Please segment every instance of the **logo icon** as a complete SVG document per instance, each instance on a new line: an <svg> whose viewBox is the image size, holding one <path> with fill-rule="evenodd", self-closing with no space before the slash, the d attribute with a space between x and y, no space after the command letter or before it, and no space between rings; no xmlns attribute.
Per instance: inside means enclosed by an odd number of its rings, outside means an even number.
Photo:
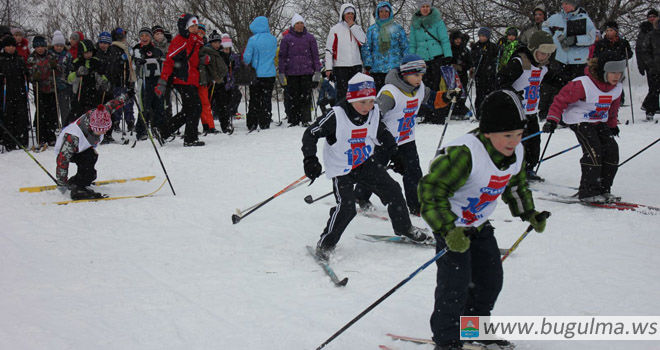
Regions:
<svg viewBox="0 0 660 350"><path fill-rule="evenodd" d="M488 185L480 189L481 194L480 198L472 197L467 198L468 202L468 206L462 207L462 218L460 218L461 222L467 225L469 225L477 221L483 217L482 211L498 198L504 191L511 175L500 176L492 175Z"/></svg>
<svg viewBox="0 0 660 350"><path fill-rule="evenodd" d="M460 321L460 338L475 338L479 337L479 316L461 316Z"/></svg>

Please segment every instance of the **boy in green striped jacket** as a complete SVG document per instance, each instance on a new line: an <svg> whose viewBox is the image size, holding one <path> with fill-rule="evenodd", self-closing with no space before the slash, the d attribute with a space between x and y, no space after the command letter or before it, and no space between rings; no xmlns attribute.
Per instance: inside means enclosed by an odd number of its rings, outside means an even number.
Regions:
<svg viewBox="0 0 660 350"><path fill-rule="evenodd" d="M506 90L498 90L487 96L479 110L480 124L478 128L446 145L430 166L430 172L420 180L418 190L422 216L432 229L437 242L436 251L447 248L448 252L437 261L437 281L434 312L431 317L431 326L437 350L463 348L459 336L459 326L460 316L489 316L502 286L503 274L499 251L493 228L487 219L494 212L499 196L508 204L512 215L529 222L537 232L542 232L546 224L545 218L536 211L531 193L528 189L521 140L526 121L520 100L514 92ZM507 349L511 344L504 340L480 342Z"/></svg>

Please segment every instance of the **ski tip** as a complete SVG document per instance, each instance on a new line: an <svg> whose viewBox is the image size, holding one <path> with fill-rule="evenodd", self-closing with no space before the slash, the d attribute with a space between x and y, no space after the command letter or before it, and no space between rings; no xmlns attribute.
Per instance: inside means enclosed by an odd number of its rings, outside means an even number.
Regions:
<svg viewBox="0 0 660 350"><path fill-rule="evenodd" d="M348 281L348 277L345 277L345 278L338 282L337 285L338 286L343 287L347 285Z"/></svg>
<svg viewBox="0 0 660 350"><path fill-rule="evenodd" d="M232 223L237 225L238 221L239 223L242 217L238 215L234 214L232 214Z"/></svg>
<svg viewBox="0 0 660 350"><path fill-rule="evenodd" d="M313 203L313 197L310 195L306 195L308 196L304 197L304 201L309 204Z"/></svg>

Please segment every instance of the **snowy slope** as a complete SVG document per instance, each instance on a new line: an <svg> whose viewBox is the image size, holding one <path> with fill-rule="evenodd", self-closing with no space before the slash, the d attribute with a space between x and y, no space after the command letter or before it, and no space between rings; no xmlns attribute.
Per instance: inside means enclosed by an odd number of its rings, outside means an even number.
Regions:
<svg viewBox="0 0 660 350"><path fill-rule="evenodd" d="M276 128L246 135L245 123L239 120L236 134L205 136L206 148L183 148L180 139L159 149L178 196L174 197L166 186L152 198L59 206L45 203L65 198L57 192L29 194L17 192L19 187L49 184L49 179L21 150L1 155L0 196L3 204L0 243L0 349L313 349L375 300L434 255L433 249L366 242L353 238L356 233L391 234L390 223L358 216L349 226L339 244L333 264L340 277L349 276L346 288L335 288L305 250L305 245L315 244L325 224L332 201L329 197L310 206L301 199L306 195L320 196L330 190L330 181L322 177L310 187L302 187L279 197L235 226L229 218L236 208L246 208L267 198L303 174L300 148L301 128ZM658 315L660 306L658 217L536 200L537 208L553 212L545 234L531 234L505 263L505 285L493 313L500 315ZM430 338L429 322L435 284L435 266L429 267L329 345L326 349L376 349L378 344L389 344L401 349L428 349L432 347L392 342L383 335L387 332ZM136 182L104 186L98 190L114 195L150 193L165 179L150 143L141 141L135 149L118 144L99 147L98 179L107 179L157 175L150 183ZM656 185L660 156L657 146L620 168L613 190L627 200L658 206L660 191ZM658 137L660 125L638 122L644 115L637 108L635 125L621 125L620 152L622 161ZM580 150L575 150L542 164L540 174L555 183L578 186ZM518 342L521 349L658 349L658 343L602 342ZM505 205L500 205L493 218L500 247L510 247L527 225L511 218ZM443 126L420 125L416 134L423 170L427 169ZM555 132L546 154L552 154L577 143L572 133L565 129ZM445 140L451 140L477 126L468 122L451 122ZM51 172L56 168L53 149L35 156ZM636 76L634 105L638 108L647 90ZM621 109L621 120L630 119L629 106ZM425 225L421 219L413 218L414 224Z"/></svg>

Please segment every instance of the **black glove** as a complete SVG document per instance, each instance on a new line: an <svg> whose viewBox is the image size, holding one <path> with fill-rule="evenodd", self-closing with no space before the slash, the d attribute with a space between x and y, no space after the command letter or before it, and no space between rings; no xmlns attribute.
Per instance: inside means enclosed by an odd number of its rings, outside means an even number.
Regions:
<svg viewBox="0 0 660 350"><path fill-rule="evenodd" d="M553 134L557 126L557 122L548 119L544 125L542 130L544 131L542 132Z"/></svg>
<svg viewBox="0 0 660 350"><path fill-rule="evenodd" d="M318 160L319 159L315 156L304 157L306 158L303 160L305 174L309 179L314 180L320 176L322 172L322 167Z"/></svg>
<svg viewBox="0 0 660 350"><path fill-rule="evenodd" d="M394 171L395 172L400 174L404 176L406 168L405 165L405 159L400 155L397 154L392 157L391 162L391 167Z"/></svg>
<svg viewBox="0 0 660 350"><path fill-rule="evenodd" d="M453 58L451 57L442 57L440 60L442 66L447 66L451 65Z"/></svg>
<svg viewBox="0 0 660 350"><path fill-rule="evenodd" d="M610 128L610 130L613 136L617 136L618 137L620 133L620 130L618 126L613 127L615 128Z"/></svg>
<svg viewBox="0 0 660 350"><path fill-rule="evenodd" d="M454 88L456 89L448 90L444 95L443 97L447 103L451 101L455 98L457 99L459 98L461 93L461 89L459 88Z"/></svg>
<svg viewBox="0 0 660 350"><path fill-rule="evenodd" d="M126 95L128 100L130 100L134 98L135 96L135 88L133 87L129 87L126 91Z"/></svg>
<svg viewBox="0 0 660 350"><path fill-rule="evenodd" d="M133 60L136 65L142 65L146 64L146 60L142 58L135 57L134 60Z"/></svg>

